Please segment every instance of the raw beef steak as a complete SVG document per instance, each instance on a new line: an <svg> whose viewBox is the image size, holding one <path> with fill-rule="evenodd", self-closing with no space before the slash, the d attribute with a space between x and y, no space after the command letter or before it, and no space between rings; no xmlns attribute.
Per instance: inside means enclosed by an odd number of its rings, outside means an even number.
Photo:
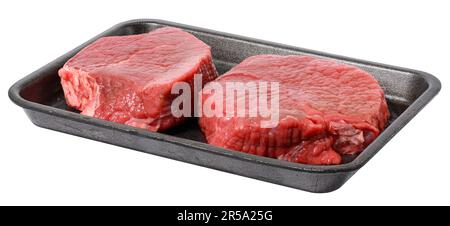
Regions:
<svg viewBox="0 0 450 226"><path fill-rule="evenodd" d="M81 114L137 127L153 131L158 131L166 129L181 122L182 118L174 118L170 111L171 101L177 96L171 95L171 88L174 83L182 81L191 83L195 74L203 74L203 83L214 79L218 76L212 61L210 47L190 34L177 28L165 27L144 34L124 36L104 37L99 39L82 50L72 58L59 70L59 74L66 99L68 105L81 111Z"/></svg>
<svg viewBox="0 0 450 226"><path fill-rule="evenodd" d="M261 117L251 117L247 115L243 117L204 117L199 118L199 124L207 140L210 144L238 151L300 163L313 164L340 164L342 160L342 155L359 153L378 136L385 126L389 116L388 109L383 91L375 79L368 73L356 67L332 61L306 56L292 56L258 55L246 59L216 80L224 87L228 81L255 82L262 81L279 82L279 117L278 124L272 128L261 128ZM218 96L203 92L202 98L203 104L207 98L218 98ZM220 99L235 98L225 93ZM245 96L248 104L250 96L246 92ZM222 109L226 114L226 108Z"/></svg>

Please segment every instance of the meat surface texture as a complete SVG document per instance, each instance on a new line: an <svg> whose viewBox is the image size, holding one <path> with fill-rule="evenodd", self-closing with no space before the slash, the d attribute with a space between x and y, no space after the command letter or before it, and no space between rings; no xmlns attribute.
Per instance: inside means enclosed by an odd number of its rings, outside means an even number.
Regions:
<svg viewBox="0 0 450 226"><path fill-rule="evenodd" d="M279 82L279 122L274 128L263 128L260 123L261 117L237 117L201 117L198 122L209 144L238 151L300 163L324 165L341 164L343 155L359 153L380 134L387 122L389 114L383 91L372 75L356 67L329 60L320 59L308 56L295 56L257 55L246 59L216 80L225 87L227 81L256 81ZM218 97L203 91L201 101ZM247 104L251 97L246 92ZM225 92L223 99L230 98Z"/></svg>
<svg viewBox="0 0 450 226"><path fill-rule="evenodd" d="M145 129L152 131L159 131L167 129L181 122L184 118L177 118L172 116L170 109L171 101L177 97L171 94L171 88L175 82L188 82L192 85L194 74L201 74L204 83L217 78L217 73L212 61L210 47L190 34L177 28L169 27L164 27L148 33L136 35L103 37L97 40L82 50L72 58L59 70L59 74L64 92L66 101L68 105L81 111L81 114Z"/></svg>

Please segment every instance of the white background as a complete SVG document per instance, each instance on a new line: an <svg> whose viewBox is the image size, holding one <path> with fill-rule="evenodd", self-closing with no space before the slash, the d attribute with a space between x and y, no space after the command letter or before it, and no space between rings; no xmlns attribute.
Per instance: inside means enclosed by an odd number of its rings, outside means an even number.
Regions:
<svg viewBox="0 0 450 226"><path fill-rule="evenodd" d="M450 7L443 1L375 1L371 3L360 1L312 1L308 3L285 2L278 0L273 2L257 1L146 1L136 2L129 0L121 3L102 2L24 1L1 1L0 12L1 117L0 174L0 204L65 205L111 205L115 204L138 205L329 205L369 204L450 204L450 155L448 134L450 65L449 57L450 47ZM28 120L23 111L8 99L7 90L14 82L97 34L119 22L138 18L157 18L257 38L378 62L422 70L433 74L441 80L443 87L439 95L384 147L380 152L339 190L325 194L314 194L167 159L36 127Z"/></svg>

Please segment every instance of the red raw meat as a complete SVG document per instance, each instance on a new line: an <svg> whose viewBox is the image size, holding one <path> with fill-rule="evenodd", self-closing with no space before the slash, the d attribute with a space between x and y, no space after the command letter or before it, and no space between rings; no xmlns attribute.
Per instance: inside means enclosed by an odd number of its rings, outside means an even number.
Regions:
<svg viewBox="0 0 450 226"><path fill-rule="evenodd" d="M99 39L82 50L72 58L59 70L59 74L66 99L68 105L81 111L81 114L137 127L153 131L158 131L166 129L181 122L182 118L174 118L170 111L171 102L176 96L170 94L173 83L182 81L191 83L195 74L203 74L203 83L217 78L217 73L212 61L210 47L190 34L177 28L166 27L144 34L124 36L104 37Z"/></svg>
<svg viewBox="0 0 450 226"><path fill-rule="evenodd" d="M380 134L387 122L389 114L383 91L376 80L368 73L356 67L329 60L320 59L308 56L292 56L258 55L246 59L216 80L224 87L226 81L256 82L260 81L279 82L279 124L273 128L262 128L260 124L261 118L241 117L200 117L199 122L200 126L210 144L238 151L300 163L313 164L340 164L342 160L342 155L359 153ZM203 92L202 97L203 102L212 96ZM230 98L228 94L222 98Z"/></svg>

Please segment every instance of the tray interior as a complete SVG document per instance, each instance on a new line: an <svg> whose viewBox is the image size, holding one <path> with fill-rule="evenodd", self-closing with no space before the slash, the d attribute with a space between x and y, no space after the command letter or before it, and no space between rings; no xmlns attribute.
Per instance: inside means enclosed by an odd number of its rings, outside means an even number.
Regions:
<svg viewBox="0 0 450 226"><path fill-rule="evenodd" d="M290 54L305 55L310 55L337 60L349 64L355 65L371 73L378 80L385 92L391 114L390 124L413 102L427 89L428 85L424 78L411 73L388 68L375 66L319 54L305 50L297 50L293 48L285 47L276 47L269 45L256 42L246 41L236 38L189 29L184 29L191 33L206 43L211 46L215 65L220 74L222 74L247 57L258 54L277 54L286 55ZM76 110L69 108L65 103L63 93L57 72L64 62L60 64L45 68L42 72L42 76L34 80L21 90L20 96L30 101L57 108L76 112ZM165 133L175 136L197 141L204 142L204 138L198 127L195 118L184 124L165 132ZM147 32L165 25L154 23L138 23L125 26L109 31L107 35L126 35L137 34ZM345 157L345 162L351 161L355 156ZM65 59L69 59L72 55L68 55Z"/></svg>

